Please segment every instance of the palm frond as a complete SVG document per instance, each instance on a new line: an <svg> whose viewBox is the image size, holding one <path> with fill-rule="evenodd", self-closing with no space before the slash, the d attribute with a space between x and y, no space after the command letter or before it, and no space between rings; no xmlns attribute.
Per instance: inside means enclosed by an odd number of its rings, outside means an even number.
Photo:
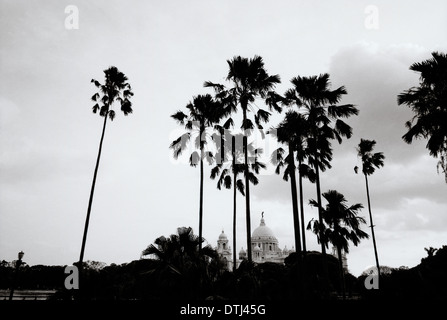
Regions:
<svg viewBox="0 0 447 320"><path fill-rule="evenodd" d="M180 111L177 111L177 112L171 115L171 118L175 119L178 123L183 125L184 124L184 120L188 117L187 116L184 112Z"/></svg>
<svg viewBox="0 0 447 320"><path fill-rule="evenodd" d="M101 87L101 86L100 82L94 79L92 79L91 82L94 83L95 86L99 88Z"/></svg>
<svg viewBox="0 0 447 320"><path fill-rule="evenodd" d="M194 167L198 165L201 160L201 158L198 152L196 151L194 151L190 156L189 160L190 166Z"/></svg>
<svg viewBox="0 0 447 320"><path fill-rule="evenodd" d="M110 110L108 113L108 115L111 121L113 121L115 117L115 112L114 110Z"/></svg>
<svg viewBox="0 0 447 320"><path fill-rule="evenodd" d="M98 104L95 104L92 108L93 113L97 113L97 112L100 108Z"/></svg>
<svg viewBox="0 0 447 320"><path fill-rule="evenodd" d="M245 186L242 180L240 179L238 179L236 183L237 190L244 196L245 196Z"/></svg>

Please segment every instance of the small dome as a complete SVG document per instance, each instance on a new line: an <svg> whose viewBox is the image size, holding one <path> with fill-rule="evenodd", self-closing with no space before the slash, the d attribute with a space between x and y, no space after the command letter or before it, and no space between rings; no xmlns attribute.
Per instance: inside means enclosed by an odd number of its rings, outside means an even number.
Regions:
<svg viewBox="0 0 447 320"><path fill-rule="evenodd" d="M219 236L219 240L228 240L227 236L222 229L222 232Z"/></svg>
<svg viewBox="0 0 447 320"><path fill-rule="evenodd" d="M258 252L262 250L257 246L255 246L253 250L254 252Z"/></svg>
<svg viewBox="0 0 447 320"><path fill-rule="evenodd" d="M242 247L241 250L240 249L239 254L244 254L245 256L246 252Z"/></svg>

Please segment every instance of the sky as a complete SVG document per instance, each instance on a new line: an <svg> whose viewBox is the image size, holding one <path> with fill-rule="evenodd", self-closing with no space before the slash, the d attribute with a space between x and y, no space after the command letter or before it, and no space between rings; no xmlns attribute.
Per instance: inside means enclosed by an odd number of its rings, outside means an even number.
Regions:
<svg viewBox="0 0 447 320"><path fill-rule="evenodd" d="M281 94L291 87L290 78L329 73L333 90L344 85L348 93L340 102L355 104L360 114L345 121L353 127L353 137L340 145L334 141L332 168L321 175L322 192L332 189L343 193L350 204L362 203L365 207L359 215L368 218L364 178L352 169L360 164L355 149L361 138L377 140L375 151L385 153L385 166L369 177L371 200L380 265L415 267L426 254L423 248L447 246L447 185L436 169L437 159L429 156L423 139L408 145L401 138L406 131L404 123L413 116L409 108L397 105L397 95L418 84L418 74L409 70L410 64L430 58L432 51L447 52L447 1L232 1L16 1L0 0L0 260L13 261L21 249L25 254L23 260L29 264L66 265L78 261L91 184L102 126L102 118L92 113L90 97L97 91L90 79L104 80L103 70L114 65L127 76L133 89L133 114L126 117L120 111L107 126L95 192L84 259L120 264L139 259L142 251L158 237L173 235L178 227L191 226L198 234L199 170L173 158L168 144L183 132L170 115L184 108L195 95L213 92L203 86L204 81L224 83L228 70L227 60L235 56L252 57L260 54L269 73L282 77L275 90ZM259 176L260 183L251 189L251 230L257 227L263 211L266 223L274 232L281 248L291 248L294 242L290 185L272 172L271 166ZM216 189L216 182L208 178L210 167L205 167L204 206L204 238L214 247L222 230L232 239L232 191ZM356 276L375 263L372 242L369 238L350 250L348 264L351 273ZM246 246L244 198L238 197L237 251ZM308 204L309 199L316 199L315 185L304 182L305 223L318 215ZM320 250L315 235L309 232L306 236L309 250ZM273 114L271 125L278 123L285 114ZM363 229L369 233L369 222ZM255 107L264 107L260 100Z"/></svg>

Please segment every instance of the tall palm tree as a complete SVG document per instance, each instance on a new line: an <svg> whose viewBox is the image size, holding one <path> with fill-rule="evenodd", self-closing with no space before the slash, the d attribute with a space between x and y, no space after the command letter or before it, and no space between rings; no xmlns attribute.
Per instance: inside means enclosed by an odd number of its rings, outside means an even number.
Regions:
<svg viewBox="0 0 447 320"><path fill-rule="evenodd" d="M361 140L357 148L358 155L361 159L362 163L362 171L365 177L365 178L368 206L370 221L370 226L374 249L376 265L379 278L380 278L380 269L376 244L374 230L374 226L372 216L369 191L368 176L375 172L375 168L379 168L384 166L384 161L385 157L382 152L373 153L373 151L376 141L372 140L362 139ZM354 167L356 174L359 168Z"/></svg>
<svg viewBox="0 0 447 320"><path fill-rule="evenodd" d="M99 111L100 116L104 117L103 126L95 168L93 178L88 205L79 261L79 267L82 268L86 241L95 187L101 154L105 131L108 117L112 122L115 117L115 112L112 108L115 101L120 104L121 110L126 116L132 112L132 104L130 99L133 95L130 84L127 82L128 78L114 66L112 66L103 71L105 75L105 81L103 85L98 80L92 79L91 82L100 90L91 97L92 101L96 102L92 109L93 113L97 113Z"/></svg>
<svg viewBox="0 0 447 320"><path fill-rule="evenodd" d="M360 203L349 206L347 205L347 201L344 195L334 190L330 190L322 194L327 202L326 207L322 208L323 224L319 221L315 221L311 220L308 225L308 229L312 229L317 235L318 241L327 248L329 241L336 248L338 257L343 299L346 299L342 250L349 254L349 242L351 242L356 246L359 244L361 239L368 238L368 234L360 229L361 224L366 222L364 218L358 216L358 212L364 207ZM309 203L316 208L321 205L313 199Z"/></svg>
<svg viewBox="0 0 447 320"><path fill-rule="evenodd" d="M231 152L226 153L230 153L231 161L231 165L229 166L224 163L218 164L211 170L211 178L214 179L218 176L217 188L221 191L222 185L229 190L233 185L233 268L234 272L236 269L236 226L237 210L236 201L237 189L245 197L245 187L242 179L238 179L238 175L244 173L244 169L245 167L241 160L244 156L243 148L241 142L244 138L243 134L237 134L233 135L226 131L226 141L231 141ZM254 148L253 143L248 144L248 153L253 160L254 161L250 164L251 170L249 173L249 180L253 185L257 185L259 181L255 174L259 174L260 169L265 169L266 165L259 161L259 157L262 153L262 149L258 148ZM229 157L225 157L226 160Z"/></svg>
<svg viewBox="0 0 447 320"><path fill-rule="evenodd" d="M242 155L243 157L243 151L241 148L237 148L236 140L238 140L237 136L233 135L226 131L223 141L220 145L220 148L223 152L223 161L217 164L211 171L211 179L219 178L217 183L217 187L220 191L223 184L226 189L233 187L233 271L235 271L237 262L236 257L236 242L237 197L237 189L244 197L245 193L245 187L242 179L238 179L238 175L244 172L244 165L237 160ZM229 152L231 159L231 166L225 165ZM229 141L231 142L231 148L226 149L227 146ZM243 136L239 135L239 140Z"/></svg>
<svg viewBox="0 0 447 320"><path fill-rule="evenodd" d="M320 225L323 224L321 201L320 170L323 171L327 168L330 168L330 162L332 159L332 152L330 140L336 139L340 144L342 141L342 137L351 138L353 129L340 118L349 118L350 116L358 114L358 109L351 104L337 105L340 101L343 95L347 94L346 89L342 86L334 90L330 90L329 74L325 73L318 76L302 77L300 76L292 78L291 82L294 87L285 93L285 100L290 101L289 106L297 105L299 112L303 114L308 124L308 138L307 140L310 151L309 162L314 168L317 193L318 211ZM322 244L323 263L326 264L325 256L326 252L325 246Z"/></svg>
<svg viewBox="0 0 447 320"><path fill-rule="evenodd" d="M171 143L170 148L173 149L174 157L176 159L189 147L189 143L192 135L196 134L194 143L195 149L200 151L193 151L190 156L189 161L190 165L194 167L200 164L200 181L199 204L199 238L202 239L203 231L203 190L204 168L204 161L205 157L210 165L213 160L213 154L209 151L205 150L208 141L207 136L207 129L212 128L225 114L222 109L222 105L215 100L210 94L200 95L193 98L193 101L187 104L186 108L189 112L178 111L170 116L174 119L181 125L183 125L187 131L182 135ZM199 242L199 248L200 250L203 242Z"/></svg>
<svg viewBox="0 0 447 320"><path fill-rule="evenodd" d="M447 53L432 52L432 58L421 62L414 63L410 66L410 70L420 73L420 82L418 87L413 87L398 95L398 104L410 107L415 114L411 120L406 122L408 132L403 135L403 140L407 143L412 143L413 139L422 138L428 139L426 147L429 151L429 155L440 158L436 168L441 168L445 176L445 180L447 184Z"/></svg>
<svg viewBox="0 0 447 320"><path fill-rule="evenodd" d="M279 174L282 167L285 167L283 178L286 182L290 178L295 238L295 246L298 253L301 253L301 247L306 251L304 230L304 212L303 205L302 180L303 176L308 176L310 169L306 164L302 162L305 158L305 149L306 121L304 117L295 111L288 111L283 121L275 128L270 133L276 136L278 142L287 144L288 152L284 157L285 150L281 147L274 151L271 157L271 161L276 167L275 173ZM300 196L301 218L301 224L298 212L298 201L296 177L295 172L297 167L295 164L295 151L298 162ZM302 243L301 241L302 234Z"/></svg>
<svg viewBox="0 0 447 320"><path fill-rule="evenodd" d="M213 87L217 95L227 102L230 109L235 109L238 105L242 111L242 123L241 127L244 131L245 136L243 141L244 151L245 196L246 208L247 257L249 262L252 262L251 243L251 221L250 216L249 159L247 149L249 132L256 127L262 130L262 124L268 121L271 113L260 108L255 110L256 106L254 103L258 97L264 99L270 110L274 109L280 113L281 108L278 104L280 97L273 90L276 84L281 82L279 75L269 75L265 69L262 57L256 56L250 59L237 56L232 59L227 61L229 67L229 71L226 80L231 82L232 87L228 89L223 85L214 83L208 81L204 83L204 87ZM254 115L254 122L248 117L251 111Z"/></svg>

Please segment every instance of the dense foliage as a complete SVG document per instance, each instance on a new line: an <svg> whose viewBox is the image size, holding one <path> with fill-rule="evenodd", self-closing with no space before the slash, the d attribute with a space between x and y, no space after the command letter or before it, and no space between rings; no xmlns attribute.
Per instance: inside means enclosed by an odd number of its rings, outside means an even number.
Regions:
<svg viewBox="0 0 447 320"><path fill-rule="evenodd" d="M159 259L141 259L119 265L113 264L106 266L100 263L89 261L84 266L85 275L84 288L85 298L96 300L189 300L221 299L238 300L260 300L273 301L299 299L304 300L339 299L340 279L337 259L330 255L327 256L330 282L329 296L325 296L321 279L322 271L322 255L318 252L307 252L304 270L299 270L295 253L287 257L284 264L269 263L255 264L245 261L233 272L227 271L223 264L218 264L219 257L209 260L206 265L208 272L198 269L199 275L209 280L202 283L195 281L188 281L177 274L167 272L162 276L156 272L162 263ZM412 268L388 268L388 272L382 272L378 290L366 290L364 284L366 274L356 277L350 274L345 277L347 298L354 299L406 300L410 299L445 300L447 296L447 246L443 246L422 259L420 264ZM17 288L24 289L57 289L52 299L71 299L73 291L66 290L63 285L65 277L64 266L23 265L20 269ZM13 264L3 261L0 266L0 289L9 289L12 280L14 269ZM301 280L304 286L300 286Z"/></svg>

